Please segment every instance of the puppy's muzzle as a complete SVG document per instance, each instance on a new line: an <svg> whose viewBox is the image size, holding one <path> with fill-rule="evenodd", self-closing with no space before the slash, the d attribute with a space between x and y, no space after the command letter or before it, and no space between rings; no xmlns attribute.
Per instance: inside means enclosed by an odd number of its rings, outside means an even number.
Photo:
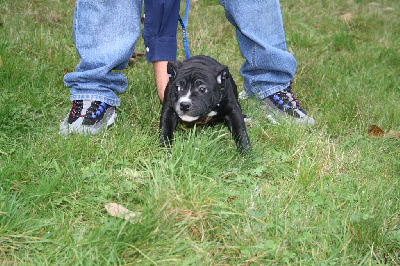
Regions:
<svg viewBox="0 0 400 266"><path fill-rule="evenodd" d="M189 111L189 110L192 105L192 103L188 101L184 101L180 102L180 110L185 111L183 112Z"/></svg>

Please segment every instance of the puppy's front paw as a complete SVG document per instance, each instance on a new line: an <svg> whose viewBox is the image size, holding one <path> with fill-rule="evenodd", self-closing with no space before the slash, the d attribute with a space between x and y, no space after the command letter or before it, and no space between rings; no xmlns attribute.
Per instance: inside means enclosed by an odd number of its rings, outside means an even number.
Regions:
<svg viewBox="0 0 400 266"><path fill-rule="evenodd" d="M171 139L166 136L161 135L160 138L159 143L160 147L172 147L172 139Z"/></svg>
<svg viewBox="0 0 400 266"><path fill-rule="evenodd" d="M251 146L250 144L247 144L243 145L239 145L238 148L238 152L242 155L243 155L247 154L251 152Z"/></svg>

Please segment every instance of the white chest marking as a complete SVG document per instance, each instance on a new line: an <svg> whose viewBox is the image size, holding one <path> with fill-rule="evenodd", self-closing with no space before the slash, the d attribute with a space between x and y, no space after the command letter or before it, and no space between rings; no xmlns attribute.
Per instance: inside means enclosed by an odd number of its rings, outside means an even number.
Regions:
<svg viewBox="0 0 400 266"><path fill-rule="evenodd" d="M200 118L198 117L200 116L192 117L194 116L183 115L179 115L179 116L183 121L188 122L192 122Z"/></svg>
<svg viewBox="0 0 400 266"><path fill-rule="evenodd" d="M218 112L212 111L206 115L209 117L212 117L218 114L216 113Z"/></svg>

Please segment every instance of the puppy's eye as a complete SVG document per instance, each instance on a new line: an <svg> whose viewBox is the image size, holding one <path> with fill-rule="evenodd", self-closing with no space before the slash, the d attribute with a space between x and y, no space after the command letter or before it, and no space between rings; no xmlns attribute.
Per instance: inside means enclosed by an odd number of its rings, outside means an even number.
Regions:
<svg viewBox="0 0 400 266"><path fill-rule="evenodd" d="M201 80L197 79L195 82L195 86L200 86L204 84Z"/></svg>
<svg viewBox="0 0 400 266"><path fill-rule="evenodd" d="M206 93L207 92L207 88L205 86L201 86L200 85L199 90L201 93Z"/></svg>
<svg viewBox="0 0 400 266"><path fill-rule="evenodd" d="M182 88L178 85L175 86L175 91L177 92L181 92L182 89L180 89Z"/></svg>

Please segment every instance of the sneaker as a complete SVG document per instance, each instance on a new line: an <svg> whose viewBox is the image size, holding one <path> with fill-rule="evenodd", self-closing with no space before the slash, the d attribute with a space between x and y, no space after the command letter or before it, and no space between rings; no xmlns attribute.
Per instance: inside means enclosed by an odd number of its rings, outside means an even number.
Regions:
<svg viewBox="0 0 400 266"><path fill-rule="evenodd" d="M110 127L114 123L117 116L116 109L115 107L99 101L93 101L90 106L87 110L85 116L84 114L83 123L85 134L89 133L94 135L101 131L102 129Z"/></svg>
<svg viewBox="0 0 400 266"><path fill-rule="evenodd" d="M303 109L293 93L291 85L285 89L263 99L269 109L273 110L274 114L279 114L280 116L285 117L293 118L295 122L311 126L315 126L315 121L312 117L308 116L307 111ZM266 117L271 117L272 121L276 123L275 119L270 115Z"/></svg>
<svg viewBox="0 0 400 266"><path fill-rule="evenodd" d="M83 119L83 114L82 116L83 111L86 112L84 109L84 104L82 100L74 100L72 103L72 107L66 118L64 120L60 127L60 132L62 135L66 135L74 133L82 133L83 129L82 125ZM85 103L86 107L85 109L87 109L88 108L87 103Z"/></svg>
<svg viewBox="0 0 400 266"><path fill-rule="evenodd" d="M66 135L75 133L80 134L90 134L94 135L101 131L101 130L110 126L113 124L117 115L116 112L115 107L107 104L103 102L96 101L90 102L92 101L75 100L69 113L63 122L60 127L60 132L62 135Z"/></svg>

